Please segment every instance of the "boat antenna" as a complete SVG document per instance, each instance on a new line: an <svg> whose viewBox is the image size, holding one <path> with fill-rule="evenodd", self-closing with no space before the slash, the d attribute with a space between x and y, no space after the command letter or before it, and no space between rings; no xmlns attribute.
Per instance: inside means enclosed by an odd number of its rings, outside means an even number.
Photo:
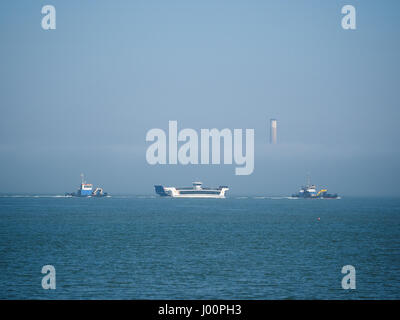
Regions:
<svg viewBox="0 0 400 320"><path fill-rule="evenodd" d="M84 175L82 172L80 176L81 176L81 183L84 184L85 183L84 180Z"/></svg>
<svg viewBox="0 0 400 320"><path fill-rule="evenodd" d="M307 176L307 186L310 186L311 185L310 178L310 174L308 171Z"/></svg>

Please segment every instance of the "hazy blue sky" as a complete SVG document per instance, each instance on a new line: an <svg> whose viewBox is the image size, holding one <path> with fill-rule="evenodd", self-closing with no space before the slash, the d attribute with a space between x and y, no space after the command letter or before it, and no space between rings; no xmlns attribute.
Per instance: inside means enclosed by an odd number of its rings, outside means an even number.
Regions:
<svg viewBox="0 0 400 320"><path fill-rule="evenodd" d="M296 192L310 171L313 183L344 195L400 195L399 108L400 76L400 1L355 0L337 1L306 0L243 1L228 0L60 1L4 1L0 1L0 192L62 193L76 190L83 171L89 181L112 193L153 193L153 184L186 186L199 179L209 186L228 184L234 194L284 195ZM179 128L255 128L255 172L249 176L234 176L234 165L149 166L146 161L146 132L153 128L167 129L169 120L177 120ZM350 3L357 8L357 31L343 30L341 26L341 7ZM57 12L57 30L45 31L41 28L41 7L47 4L55 5ZM278 145L268 145L268 118L278 118Z"/></svg>

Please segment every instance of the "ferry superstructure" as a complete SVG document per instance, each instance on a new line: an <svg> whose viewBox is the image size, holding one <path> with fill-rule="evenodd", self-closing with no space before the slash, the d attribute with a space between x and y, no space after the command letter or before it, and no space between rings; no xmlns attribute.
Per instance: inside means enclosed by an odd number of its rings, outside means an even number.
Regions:
<svg viewBox="0 0 400 320"><path fill-rule="evenodd" d="M191 187L175 188L177 187L165 187L161 185L155 185L155 192L159 195L163 197L186 198L225 198L225 194L230 189L226 186L221 186L217 188L208 188L202 187L202 182L193 182L193 186Z"/></svg>

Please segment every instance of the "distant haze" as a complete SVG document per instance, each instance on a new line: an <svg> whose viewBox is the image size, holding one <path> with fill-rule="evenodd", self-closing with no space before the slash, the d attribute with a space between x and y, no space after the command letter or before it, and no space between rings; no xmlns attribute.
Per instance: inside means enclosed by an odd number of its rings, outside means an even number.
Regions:
<svg viewBox="0 0 400 320"><path fill-rule="evenodd" d="M312 183L345 196L400 196L399 103L400 1L350 1L357 8L357 30L343 30L341 26L341 9L348 1L225 1L221 0L171 1L50 1L57 11L57 30L44 31L41 27L41 7L49 3L42 1L0 1L0 112L0 193L60 193L76 191L83 171L88 181L111 193L153 194L153 185L190 186L192 181L199 180L209 186L229 185L232 194L289 195L296 192L310 172ZM154 127L168 131L168 120L178 120L178 129L227 128L255 128L255 169L251 176L234 176L235 165L148 165L144 154L150 144L145 141L146 132ZM277 145L269 144L270 118L278 120Z"/></svg>

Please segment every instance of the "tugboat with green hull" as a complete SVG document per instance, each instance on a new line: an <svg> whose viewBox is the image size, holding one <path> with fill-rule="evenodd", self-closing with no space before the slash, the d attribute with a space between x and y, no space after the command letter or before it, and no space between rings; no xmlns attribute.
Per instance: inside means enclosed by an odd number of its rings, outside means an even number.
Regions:
<svg viewBox="0 0 400 320"><path fill-rule="evenodd" d="M88 183L84 180L84 176L85 175L81 174L81 183L79 188L77 192L70 193L66 193L65 196L76 197L109 197L108 193L104 192L102 188L100 187L96 187L93 191L93 185Z"/></svg>
<svg viewBox="0 0 400 320"><path fill-rule="evenodd" d="M310 183L310 178L308 177L306 186L302 186L297 194L293 194L292 197L294 198L315 199L340 199L340 198L337 193L333 194L328 193L327 189L325 188L320 189L318 192L316 186Z"/></svg>

